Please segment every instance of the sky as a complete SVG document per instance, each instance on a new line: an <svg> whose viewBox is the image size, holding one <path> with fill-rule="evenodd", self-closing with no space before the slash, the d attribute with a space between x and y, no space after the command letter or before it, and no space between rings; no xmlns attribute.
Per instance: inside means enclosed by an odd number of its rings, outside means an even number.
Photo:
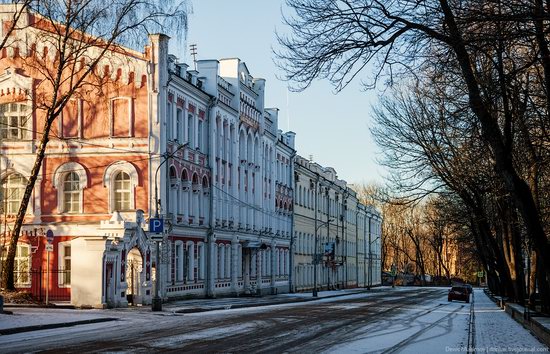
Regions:
<svg viewBox="0 0 550 354"><path fill-rule="evenodd" d="M228 58L238 57L245 62L252 76L266 79L266 107L279 107L279 129L286 131L290 130L296 132L296 147L298 154L306 158L313 156L313 160L323 166L335 168L339 178L355 184L375 182L383 183L384 168L375 163L379 155L369 131L371 124L371 106L377 99L375 91L363 91L358 80L336 95L333 87L326 81L316 81L310 88L298 93L288 91L289 82L281 81L282 72L273 62L273 49L277 49L276 31L282 32L287 30L282 21L281 11L288 13L283 0L192 0L192 12L189 17L189 27L187 37L187 49L191 43L197 45L197 60ZM192 58L188 50L182 55L177 54L180 60L192 64ZM365 77L371 73L365 72Z"/></svg>

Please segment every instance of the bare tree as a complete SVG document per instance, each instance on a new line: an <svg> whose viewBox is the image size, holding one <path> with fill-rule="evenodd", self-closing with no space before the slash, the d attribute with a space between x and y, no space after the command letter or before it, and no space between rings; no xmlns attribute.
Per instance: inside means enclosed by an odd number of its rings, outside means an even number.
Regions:
<svg viewBox="0 0 550 354"><path fill-rule="evenodd" d="M291 29L290 36L280 35L279 39L282 49L276 53L287 79L296 83L296 89L306 89L315 78L329 79L339 91L371 64L375 68L372 80L365 82L367 87L374 87L380 78L386 78L390 84L397 79L425 78L431 76L436 68L446 68L456 73L465 95L460 99L466 103L482 142L489 150L490 162L518 209L537 256L543 262L545 278L550 274L550 249L534 187L514 158L519 147L514 144L513 128L514 108L522 108L521 90L512 95L509 88L520 75L529 76L532 69L540 65L541 83L548 83L548 56L545 20L549 18L549 4L539 1L479 1L451 2L447 0L400 0L391 2L352 0L287 0L287 5L295 12L284 19ZM543 119L547 119L549 112L541 109ZM548 84L539 85L547 92ZM417 178L423 175L417 170Z"/></svg>
<svg viewBox="0 0 550 354"><path fill-rule="evenodd" d="M10 6L3 6L2 9L8 10L1 13L2 36L0 39L0 50L9 46L9 41L13 32L24 28L26 24L22 23L21 19L27 12L31 8L36 6L40 0L0 0L0 5L5 4L10 4Z"/></svg>
<svg viewBox="0 0 550 354"><path fill-rule="evenodd" d="M46 151L53 123L67 105L71 97L102 84L104 68L100 66L103 59L131 54L131 50L121 45L140 46L145 42L147 33L158 32L175 32L180 39L184 38L187 22L187 6L185 0L116 0L107 2L99 0L73 1L42 0L33 3L28 9L29 22L33 25L26 28L30 35L37 36L45 46L44 52L37 52L35 48L28 48L31 52L24 64L28 67L39 72L42 79L40 90L41 94L35 97L37 109L43 111L45 117L44 124L36 154L36 158L15 221L2 277L2 287L10 290L14 290L14 263L16 248L26 212ZM12 43L16 43L19 34L14 31Z"/></svg>

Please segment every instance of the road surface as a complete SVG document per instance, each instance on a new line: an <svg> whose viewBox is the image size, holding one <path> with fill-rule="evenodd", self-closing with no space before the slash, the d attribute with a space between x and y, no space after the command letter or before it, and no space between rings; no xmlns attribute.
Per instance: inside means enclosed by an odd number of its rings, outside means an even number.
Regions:
<svg viewBox="0 0 550 354"><path fill-rule="evenodd" d="M125 352L139 353L162 352L193 353L323 353L391 353L398 352L421 353L440 353L457 351L469 344L471 309L470 304L459 302L447 302L447 288L406 288L393 291L365 294L358 294L310 302L190 314L153 313L144 311L110 310L112 317L119 317L118 321L64 328L36 331L0 337L0 352L44 352L48 353Z"/></svg>

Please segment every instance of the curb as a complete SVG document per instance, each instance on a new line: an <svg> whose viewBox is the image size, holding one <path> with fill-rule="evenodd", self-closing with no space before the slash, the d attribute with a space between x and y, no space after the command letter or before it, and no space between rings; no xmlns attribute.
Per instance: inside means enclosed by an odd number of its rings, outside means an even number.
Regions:
<svg viewBox="0 0 550 354"><path fill-rule="evenodd" d="M60 323L37 325L21 327L2 329L0 329L0 335L8 335L26 332L40 330L60 328L66 327L70 327L78 325L98 323L119 320L116 318L97 318L95 319L83 320L79 321Z"/></svg>
<svg viewBox="0 0 550 354"><path fill-rule="evenodd" d="M73 305L69 305L69 304L65 305L61 305L51 304L47 305L37 304L26 304L8 303L4 303L4 308L8 307L11 308L45 308L66 309L75 309L77 308Z"/></svg>

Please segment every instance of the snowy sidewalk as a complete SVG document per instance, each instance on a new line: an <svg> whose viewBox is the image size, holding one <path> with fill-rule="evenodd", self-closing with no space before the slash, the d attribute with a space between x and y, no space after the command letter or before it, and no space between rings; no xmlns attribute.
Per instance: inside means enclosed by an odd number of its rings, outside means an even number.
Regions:
<svg viewBox="0 0 550 354"><path fill-rule="evenodd" d="M37 307L29 308L17 307L8 309L14 314L0 314L0 335L4 335L46 329L65 327L84 324L104 322L116 320L118 318L113 318L111 313L99 310L78 310L70 309L38 308Z"/></svg>
<svg viewBox="0 0 550 354"><path fill-rule="evenodd" d="M545 353L549 352L548 348L536 338L526 329L510 317L504 310L500 308L493 302L489 298L481 289L475 289L475 300L474 304L475 312L475 353Z"/></svg>

